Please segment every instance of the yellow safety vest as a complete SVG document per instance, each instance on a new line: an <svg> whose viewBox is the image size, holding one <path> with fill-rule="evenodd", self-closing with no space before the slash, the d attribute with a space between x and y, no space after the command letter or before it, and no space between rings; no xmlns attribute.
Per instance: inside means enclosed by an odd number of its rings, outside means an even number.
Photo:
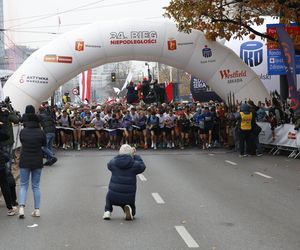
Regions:
<svg viewBox="0 0 300 250"><path fill-rule="evenodd" d="M252 123L251 125L252 119L252 113L246 114L244 112L240 112L241 118L241 122L240 129L243 130L251 130L252 128Z"/></svg>

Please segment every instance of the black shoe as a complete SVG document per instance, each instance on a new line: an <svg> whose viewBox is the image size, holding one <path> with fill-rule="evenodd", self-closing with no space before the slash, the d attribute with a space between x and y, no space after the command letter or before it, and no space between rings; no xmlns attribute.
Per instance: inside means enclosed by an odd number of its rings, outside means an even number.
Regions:
<svg viewBox="0 0 300 250"><path fill-rule="evenodd" d="M49 160L49 164L47 165L52 166L56 161L57 163L57 158L55 157L54 157Z"/></svg>

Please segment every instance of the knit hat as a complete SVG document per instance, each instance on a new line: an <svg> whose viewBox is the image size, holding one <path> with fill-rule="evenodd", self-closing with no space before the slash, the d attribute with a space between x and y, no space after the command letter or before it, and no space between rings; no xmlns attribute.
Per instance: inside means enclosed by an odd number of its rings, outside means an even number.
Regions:
<svg viewBox="0 0 300 250"><path fill-rule="evenodd" d="M130 145L126 144L124 144L120 147L119 154L125 154L132 155L133 153L133 149Z"/></svg>

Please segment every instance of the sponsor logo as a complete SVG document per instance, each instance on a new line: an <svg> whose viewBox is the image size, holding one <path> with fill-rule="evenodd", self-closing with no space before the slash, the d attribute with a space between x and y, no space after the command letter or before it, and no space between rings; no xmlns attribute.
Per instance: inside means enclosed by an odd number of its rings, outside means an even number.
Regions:
<svg viewBox="0 0 300 250"><path fill-rule="evenodd" d="M207 58L212 57L212 52L211 48L209 48L206 44L205 46L202 50L202 53L203 57Z"/></svg>
<svg viewBox="0 0 300 250"><path fill-rule="evenodd" d="M260 73L262 74L258 75L259 79L262 80L272 80L272 79L271 75L267 74Z"/></svg>
<svg viewBox="0 0 300 250"><path fill-rule="evenodd" d="M78 51L84 51L86 47L87 48L101 48L101 45L97 45L85 44L85 42L81 40L79 40L75 42L75 50Z"/></svg>
<svg viewBox="0 0 300 250"><path fill-rule="evenodd" d="M44 61L46 62L61 63L72 63L72 57L70 56L58 56L54 54L52 56L52 54L50 55L45 55L44 57Z"/></svg>
<svg viewBox="0 0 300 250"><path fill-rule="evenodd" d="M296 133L290 132L288 134L288 139L292 140L296 140L297 138Z"/></svg>
<svg viewBox="0 0 300 250"><path fill-rule="evenodd" d="M23 84L24 83L31 83L44 84L48 84L49 82L49 81L48 77L36 76L32 75L28 75L22 74L20 78L19 83Z"/></svg>
<svg viewBox="0 0 300 250"><path fill-rule="evenodd" d="M243 78L247 77L247 73L246 70L240 70L242 71L237 70L233 72L228 69L226 70L220 70L219 72L222 80L225 79L227 80L227 83L236 83L243 82Z"/></svg>
<svg viewBox="0 0 300 250"><path fill-rule="evenodd" d="M261 42L255 41L250 41L243 43L240 48L240 57L247 65L251 67L255 67L259 65L263 62L263 45Z"/></svg>
<svg viewBox="0 0 300 250"><path fill-rule="evenodd" d="M110 44L113 45L134 45L138 44L139 45L143 45L156 44L158 36L156 31L132 31L128 33L122 32L111 32L110 35Z"/></svg>
<svg viewBox="0 0 300 250"><path fill-rule="evenodd" d="M202 91L206 91L207 89L206 83L202 80L197 78L194 78L192 82L192 87L195 92Z"/></svg>
<svg viewBox="0 0 300 250"><path fill-rule="evenodd" d="M168 50L169 50L173 51L177 49L177 44L175 39L171 38L169 39L167 45L168 43Z"/></svg>
<svg viewBox="0 0 300 250"><path fill-rule="evenodd" d="M84 51L84 41L76 41L75 44L75 50L78 51Z"/></svg>
<svg viewBox="0 0 300 250"><path fill-rule="evenodd" d="M192 42L178 42L173 38L169 38L167 43L168 47L168 50L172 51L177 50L177 47L191 45L195 44Z"/></svg>

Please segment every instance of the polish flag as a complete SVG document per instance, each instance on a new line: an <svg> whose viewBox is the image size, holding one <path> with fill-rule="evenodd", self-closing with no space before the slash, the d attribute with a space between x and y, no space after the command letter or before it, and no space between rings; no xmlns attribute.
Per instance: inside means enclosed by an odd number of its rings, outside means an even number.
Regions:
<svg viewBox="0 0 300 250"><path fill-rule="evenodd" d="M79 87L80 92L80 96L82 101L84 101L86 99L90 100L91 90L91 83L92 69L89 69L89 70L82 72L79 78L80 84L79 83L80 89Z"/></svg>
<svg viewBox="0 0 300 250"><path fill-rule="evenodd" d="M165 89L166 95L167 97L167 101L170 102L172 101L173 97L173 84L174 83L170 82L166 84Z"/></svg>

